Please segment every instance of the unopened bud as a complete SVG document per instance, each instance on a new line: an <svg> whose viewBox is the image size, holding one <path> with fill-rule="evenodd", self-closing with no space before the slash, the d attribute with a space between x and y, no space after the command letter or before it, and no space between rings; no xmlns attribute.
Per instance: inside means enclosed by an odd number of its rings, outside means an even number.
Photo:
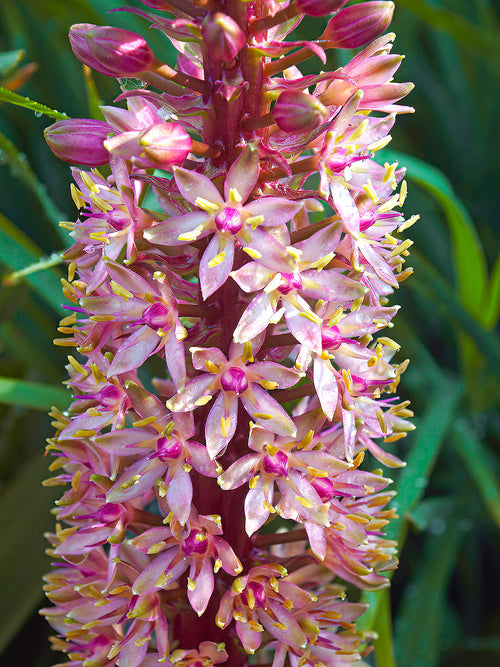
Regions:
<svg viewBox="0 0 500 667"><path fill-rule="evenodd" d="M68 119L59 121L51 125L44 130L44 138L52 152L61 160L75 164L80 164L92 167L102 165L109 162L109 154L103 144L110 133L114 132L113 128L107 123L101 120L85 119Z"/></svg>
<svg viewBox="0 0 500 667"><path fill-rule="evenodd" d="M323 16L337 11L346 4L347 0L296 0L295 6L300 12L310 16L317 17Z"/></svg>
<svg viewBox="0 0 500 667"><path fill-rule="evenodd" d="M154 54L144 39L139 35L133 32L119 28L104 26L97 26L90 24L75 24L70 28L69 37L71 46L77 58L86 65L107 76L120 77L134 76L143 71L150 69L155 60Z"/></svg>
<svg viewBox="0 0 500 667"><path fill-rule="evenodd" d="M328 117L328 111L322 103L315 97L305 92L285 91L279 97L272 111L275 120L279 128L286 132L304 132L309 131L315 128Z"/></svg>
<svg viewBox="0 0 500 667"><path fill-rule="evenodd" d="M139 168L156 168L167 169L174 165L182 164L192 148L192 140L180 123L169 123L165 122L152 125L141 131L124 132L106 140L105 147L111 154L129 160Z"/></svg>
<svg viewBox="0 0 500 667"><path fill-rule="evenodd" d="M205 25L203 34L204 44L211 57L225 62L229 62L233 60L242 48L246 42L246 38L243 32L237 23L230 17L222 13L216 12Z"/></svg>
<svg viewBox="0 0 500 667"><path fill-rule="evenodd" d="M357 48L367 43L382 34L390 24L394 10L394 5L393 1L372 0L344 8L329 21L322 37L330 42L332 46L338 48Z"/></svg>

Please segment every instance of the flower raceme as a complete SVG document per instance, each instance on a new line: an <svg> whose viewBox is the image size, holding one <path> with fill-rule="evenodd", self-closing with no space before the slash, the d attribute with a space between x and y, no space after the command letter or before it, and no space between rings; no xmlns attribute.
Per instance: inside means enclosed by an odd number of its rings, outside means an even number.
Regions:
<svg viewBox="0 0 500 667"><path fill-rule="evenodd" d="M175 69L159 61L143 38L124 29L78 24L70 29L71 48L82 63L121 82L118 105L100 107L105 120L77 119L59 121L45 130L46 142L57 157L74 164L71 194L79 213L76 222L64 222L75 243L66 253L69 279L62 281L68 315L60 322L58 345L75 349L66 366L73 400L66 412L52 410L57 435L48 442L55 476L45 483L67 487L56 506L57 523L49 552L59 563L45 579L50 606L42 611L57 632L53 647L68 654L70 667L229 666L314 667L360 663L370 650L369 634L356 632L356 621L367 605L347 601L343 583L373 591L389 584L384 572L396 567L396 544L382 533L393 515L389 477L364 461L367 456L392 469L404 465L392 448L412 428L408 403L397 398L399 380L408 362L396 357L400 346L385 334L397 312L390 296L413 271L403 267L412 242L399 236L418 216L405 220L400 210L406 195L404 169L379 157L398 114L413 111L399 103L413 85L393 81L402 57L390 54L395 35L384 34L395 6L387 1L227 0L216 4L199 0L144 0L145 9L132 10L163 33L179 53ZM338 48L361 48L348 64L334 71L302 75L300 62ZM304 16L326 16L326 29L315 42L287 37Z"/></svg>

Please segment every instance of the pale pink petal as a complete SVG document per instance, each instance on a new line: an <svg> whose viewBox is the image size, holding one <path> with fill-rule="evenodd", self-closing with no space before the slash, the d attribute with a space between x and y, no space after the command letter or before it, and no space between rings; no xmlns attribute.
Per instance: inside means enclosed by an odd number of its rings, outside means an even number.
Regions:
<svg viewBox="0 0 500 667"><path fill-rule="evenodd" d="M259 647L262 641L262 637L263 633L255 630L251 629L248 623L238 622L236 624L236 632L241 643L247 653L253 654Z"/></svg>
<svg viewBox="0 0 500 667"><path fill-rule="evenodd" d="M200 197L208 201L222 206L224 202L219 192L211 180L205 176L194 171L179 167L174 169L174 177L177 185L183 197L190 203L196 205L196 200Z"/></svg>
<svg viewBox="0 0 500 667"><path fill-rule="evenodd" d="M240 288L245 292L249 293L254 291L261 290L270 282L274 275L274 272L267 268L256 262L249 262L237 270L231 273L231 277L235 280Z"/></svg>
<svg viewBox="0 0 500 667"><path fill-rule="evenodd" d="M221 352L219 348L211 347L206 348L191 348L193 367L198 370L207 370L206 363L210 362L218 366L224 366L228 363L225 355Z"/></svg>
<svg viewBox="0 0 500 667"><path fill-rule="evenodd" d="M195 402L203 396L211 395L209 388L214 379L213 376L207 373L204 373L187 382L183 389L167 401L167 407L174 412L189 412L197 407Z"/></svg>
<svg viewBox="0 0 500 667"><path fill-rule="evenodd" d="M358 209L351 194L347 188L339 183L336 179L330 182L331 194L336 211L340 215L345 231L355 237L353 238L358 238L360 229L360 218Z"/></svg>
<svg viewBox="0 0 500 667"><path fill-rule="evenodd" d="M318 260L331 252L335 252L340 239L342 228L341 223L335 223L313 234L309 239L295 245L295 247L301 251L301 261L306 262L313 262Z"/></svg>
<svg viewBox="0 0 500 667"><path fill-rule="evenodd" d="M172 479L169 483L166 494L166 499L171 510L174 515L183 526L186 523L190 515L193 490L190 475L181 468L179 468Z"/></svg>
<svg viewBox="0 0 500 667"><path fill-rule="evenodd" d="M257 295L249 304L240 319L233 334L233 340L238 343L243 343L251 340L266 329L275 312L275 307L273 307L271 296L263 292Z"/></svg>
<svg viewBox="0 0 500 667"><path fill-rule="evenodd" d="M248 494L246 496L244 505L246 521L245 522L245 529L248 536L252 536L266 521L269 515L269 510L265 507L264 502L267 501L262 476L257 481L257 482L254 488L249 490Z"/></svg>
<svg viewBox="0 0 500 667"><path fill-rule="evenodd" d="M287 645L297 649L307 647L307 640L302 630L289 611L284 608L281 604L268 598L267 603L274 616L278 619L279 623L284 625L286 629L281 629L264 610L258 609L257 612L260 622L270 634Z"/></svg>
<svg viewBox="0 0 500 667"><path fill-rule="evenodd" d="M260 253L259 263L275 271L287 273L293 273L296 268L296 263L292 256L286 252L286 248L269 233L257 227L256 229L249 231L251 239L248 245L254 250Z"/></svg>
<svg viewBox="0 0 500 667"><path fill-rule="evenodd" d="M263 197L250 203L245 206L245 210L253 216L264 216L264 220L260 225L273 227L285 224L289 221L299 212L303 205L302 202L292 201L277 197Z"/></svg>
<svg viewBox="0 0 500 667"><path fill-rule="evenodd" d="M231 490L239 487L249 480L253 475L254 468L259 459L259 455L246 455L231 465L229 468L219 475L218 482L223 490Z"/></svg>
<svg viewBox="0 0 500 667"><path fill-rule="evenodd" d="M113 503L121 503L136 497L150 490L165 470L167 466L158 459L147 462L144 458L128 467L108 491L106 495L106 501Z"/></svg>
<svg viewBox="0 0 500 667"><path fill-rule="evenodd" d="M326 301L339 303L356 299L367 293L367 288L360 282L353 280L333 269L320 271L310 270L302 272L303 285L302 294L309 297L316 298L321 298Z"/></svg>
<svg viewBox="0 0 500 667"><path fill-rule="evenodd" d="M222 569L229 574L235 576L242 571L241 563L231 547L225 540L219 537L213 537L213 543L217 550L217 556L222 562Z"/></svg>
<svg viewBox="0 0 500 667"><path fill-rule="evenodd" d="M276 400L271 397L260 385L253 383L248 391L243 394L240 398L246 410L253 420L263 426L267 429L279 435L294 437L296 434L296 428L294 422Z"/></svg>
<svg viewBox="0 0 500 667"><path fill-rule="evenodd" d="M233 267L234 255L234 239L227 239L222 251L221 249L222 243L218 234L214 234L200 261L199 272L199 276L203 299L206 299L224 284L228 278ZM223 253L221 262L209 267L209 264L219 253Z"/></svg>
<svg viewBox="0 0 500 667"><path fill-rule="evenodd" d="M207 558L203 563L200 570L193 580L196 583L193 591L188 586L187 595L191 606L196 613L200 616L203 614L208 604L214 588L214 575L211 561ZM191 579L195 573L190 572Z"/></svg>
<svg viewBox="0 0 500 667"><path fill-rule="evenodd" d="M176 390L184 382L186 375L186 371L184 349L183 343L177 339L173 331L170 331L165 337L165 358L170 375Z"/></svg>
<svg viewBox="0 0 500 667"><path fill-rule="evenodd" d="M162 342L161 337L147 325L143 325L135 332L124 340L114 357L108 372L108 377L115 376L140 367L147 358L153 354L156 349Z"/></svg>
<svg viewBox="0 0 500 667"><path fill-rule="evenodd" d="M306 522L305 526L311 548L314 554L322 561L324 560L326 552L326 541L323 527L311 522Z"/></svg>
<svg viewBox="0 0 500 667"><path fill-rule="evenodd" d="M352 463L354 454L354 448L356 440L355 410L347 410L341 407L344 436L345 455L347 460Z"/></svg>
<svg viewBox="0 0 500 667"><path fill-rule="evenodd" d="M214 461L209 458L206 447L195 441L190 441L188 444L189 454L190 454L188 462L196 471L205 476L210 477L217 477L217 467Z"/></svg>
<svg viewBox="0 0 500 667"><path fill-rule="evenodd" d="M360 240L358 243L359 250L373 269L379 278L384 282L394 287L398 287L399 284L394 274L394 271L385 258L377 250L377 246L374 247L366 241Z"/></svg>
<svg viewBox="0 0 500 667"><path fill-rule="evenodd" d="M155 226L145 230L143 234L146 239L154 244L172 246L182 245L191 241L179 240L179 236L192 231L207 221L210 216L202 211L185 214L171 218ZM199 233L198 238L202 238L210 233L210 229L205 229Z"/></svg>
<svg viewBox="0 0 500 667"><path fill-rule="evenodd" d="M265 380L277 383L277 388L282 389L290 388L296 384L303 375L299 373L293 368L288 368L279 363L265 361L267 362L257 362L252 364L248 367L251 374L255 374L258 379Z"/></svg>
<svg viewBox="0 0 500 667"><path fill-rule="evenodd" d="M159 577L168 569L177 553L177 549L173 548L164 553L159 554L139 575L135 581L132 590L135 595L147 595L161 588L157 584ZM183 567L183 572L187 567L187 563L181 560ZM168 583L171 583L176 580L172 577Z"/></svg>
<svg viewBox="0 0 500 667"><path fill-rule="evenodd" d="M285 319L291 333L297 340L310 349L319 354L322 350L321 339L321 325L303 316L299 310L288 301L283 300L283 306L285 309Z"/></svg>
<svg viewBox="0 0 500 667"><path fill-rule="evenodd" d="M368 333L374 333L380 330L380 321L390 322L399 310L399 306L388 307L364 306L363 308L349 313L339 321L337 325L340 331L343 336L362 336Z"/></svg>
<svg viewBox="0 0 500 667"><path fill-rule="evenodd" d="M315 388L323 411L329 420L332 420L337 405L338 397L338 388L336 378L332 367L330 361L315 357L313 367L313 375Z"/></svg>
<svg viewBox="0 0 500 667"><path fill-rule="evenodd" d="M230 192L232 188L240 195L242 202L245 202L251 194L257 183L260 168L259 159L259 149L255 146L247 144L244 150L231 166L226 177L224 187L224 194L226 201L230 201Z"/></svg>
<svg viewBox="0 0 500 667"><path fill-rule="evenodd" d="M221 452L225 449L235 433L237 424L237 412L238 400L234 397L224 396L224 392L220 392L208 415L205 427L205 436L207 448L209 456L213 459ZM226 435L222 435L222 419L230 420L226 427L227 431ZM229 406L226 404L230 402Z"/></svg>

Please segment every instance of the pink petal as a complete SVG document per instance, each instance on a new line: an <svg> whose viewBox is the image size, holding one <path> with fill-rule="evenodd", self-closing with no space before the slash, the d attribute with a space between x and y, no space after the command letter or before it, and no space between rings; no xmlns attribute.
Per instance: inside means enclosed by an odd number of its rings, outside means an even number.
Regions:
<svg viewBox="0 0 500 667"><path fill-rule="evenodd" d="M210 216L206 213L202 211L198 211L170 218L164 222L145 230L143 234L145 239L155 244L162 245L174 245L172 246L182 245L190 242L177 239L180 235L192 231L200 225L207 221ZM204 229L197 238L202 238L210 233L210 229Z"/></svg>
<svg viewBox="0 0 500 667"><path fill-rule="evenodd" d="M136 497L150 490L166 469L166 465L157 459L147 462L144 458L128 467L108 491L106 495L106 502L121 503Z"/></svg>
<svg viewBox="0 0 500 667"><path fill-rule="evenodd" d="M176 390L184 382L186 375L184 348L182 341L177 340L175 335L171 330L165 337L165 358L170 375L171 376Z"/></svg>
<svg viewBox="0 0 500 667"><path fill-rule="evenodd" d="M296 270L295 261L286 251L285 247L270 234L262 229L258 228L249 231L251 238L249 246L260 253L259 263L273 270L288 273L292 273Z"/></svg>
<svg viewBox="0 0 500 667"><path fill-rule="evenodd" d="M224 397L224 392L220 392L208 415L205 427L205 436L208 453L213 460L219 453L225 449L235 433L237 424L237 412L238 400L235 398ZM221 430L221 418L229 418L230 422L227 435L223 436ZM225 406L225 399L231 401L229 406Z"/></svg>
<svg viewBox="0 0 500 667"><path fill-rule="evenodd" d="M259 149L248 144L243 151L230 168L226 177L224 187L224 195L227 202L230 198L230 190L235 188L244 203L247 200L257 183L260 168L259 159Z"/></svg>
<svg viewBox="0 0 500 667"><path fill-rule="evenodd" d="M181 468L177 471L168 486L166 497L170 509L179 522L183 525L187 522L191 511L191 506L193 491L190 475Z"/></svg>
<svg viewBox="0 0 500 667"><path fill-rule="evenodd" d="M302 376L302 375L293 368L288 368L277 362L255 362L249 367L251 374L255 373L259 379L272 381L277 383L277 388L282 389L290 388L296 384Z"/></svg>
<svg viewBox="0 0 500 667"><path fill-rule="evenodd" d="M269 515L269 511L264 507L264 502L268 500L266 497L262 477L260 477L257 482L254 488L249 490L248 494L246 496L244 505L246 521L245 522L245 529L248 536L252 536L266 521Z"/></svg>
<svg viewBox="0 0 500 667"><path fill-rule="evenodd" d="M263 292L257 295L249 304L240 319L233 334L233 340L238 343L243 343L252 339L265 330L275 312L270 295Z"/></svg>
<svg viewBox="0 0 500 667"><path fill-rule="evenodd" d="M184 199L190 203L196 205L196 199L200 197L208 201L222 206L224 202L219 192L213 183L207 177L192 170L187 170L180 167L174 170L174 177L177 185Z"/></svg>
<svg viewBox="0 0 500 667"><path fill-rule="evenodd" d="M231 277L235 280L241 289L245 292L249 293L254 291L261 290L267 285L274 276L274 272L256 262L249 262L237 270L231 273Z"/></svg>
<svg viewBox="0 0 500 667"><path fill-rule="evenodd" d="M253 216L264 216L264 220L261 224L264 226L269 226L274 227L285 224L289 221L299 212L303 205L302 202L288 200L283 198L275 197L263 197L250 203L245 206L245 210Z"/></svg>
<svg viewBox="0 0 500 667"><path fill-rule="evenodd" d="M219 366L224 366L228 363L225 355L221 352L219 348L210 347L208 348L191 348L192 354L192 360L194 368L198 370L206 370L206 363L211 362Z"/></svg>
<svg viewBox="0 0 500 667"><path fill-rule="evenodd" d="M218 557L222 562L222 569L229 574L235 576L241 572L242 568L240 561L228 543L223 539L219 537L213 537L213 543L216 548Z"/></svg>
<svg viewBox="0 0 500 667"><path fill-rule="evenodd" d="M214 575L211 562L208 557L203 563L199 572L194 579L196 583L194 590L188 588L187 595L192 608L200 616L203 614L208 604L214 588ZM190 571L190 576L193 577L193 574Z"/></svg>
<svg viewBox="0 0 500 667"><path fill-rule="evenodd" d="M296 244L296 248L302 252L301 261L306 262L313 262L336 250L341 236L342 228L341 223L335 223L315 233L308 239L300 243Z"/></svg>
<svg viewBox="0 0 500 667"><path fill-rule="evenodd" d="M271 397L260 385L253 383L248 391L243 394L240 398L246 410L253 420L278 435L294 437L296 434L296 428L294 422L276 400ZM262 414L266 415L266 417L257 416Z"/></svg>
<svg viewBox="0 0 500 667"><path fill-rule="evenodd" d="M291 333L297 340L310 349L319 354L322 350L321 341L321 326L317 323L312 321L301 315L297 308L287 301L283 300L283 305L285 309L285 318L288 326Z"/></svg>
<svg viewBox="0 0 500 667"><path fill-rule="evenodd" d="M182 389L167 402L167 407L174 412L190 412L196 408L196 401L203 396L212 394L209 388L213 381L213 376L207 373L204 373L187 382L183 389Z"/></svg>
<svg viewBox="0 0 500 667"><path fill-rule="evenodd" d="M218 482L223 490L230 490L238 488L250 479L253 475L254 468L259 459L259 455L246 455L231 465L229 468L219 475Z"/></svg>
<svg viewBox="0 0 500 667"><path fill-rule="evenodd" d="M177 549L172 548L156 557L139 575L135 581L132 590L135 595L149 595L160 588L156 585L159 578L169 567L177 553ZM187 567L187 562L181 561L183 565L183 572ZM169 583L175 581L175 579L171 579Z"/></svg>
<svg viewBox="0 0 500 667"><path fill-rule="evenodd" d="M156 348L161 344L162 340L160 336L149 327L145 324L130 336L126 338L114 357L108 372L108 377L115 376L140 367L147 358L152 355Z"/></svg>
<svg viewBox="0 0 500 667"><path fill-rule="evenodd" d="M189 441L188 446L190 455L188 461L196 471L205 476L215 478L218 474L215 462L209 458L206 447L197 442Z"/></svg>
<svg viewBox="0 0 500 667"><path fill-rule="evenodd" d="M315 388L323 411L330 421L333 419L334 413L337 405L338 397L338 388L336 378L332 367L329 361L315 357L313 367L313 375Z"/></svg>
<svg viewBox="0 0 500 667"><path fill-rule="evenodd" d="M206 299L224 284L228 278L229 274L233 267L234 255L234 239L229 239L222 250L225 254L223 260L214 266L209 267L209 262L219 254L221 245L219 235L215 233L202 256L200 263L199 272L200 282L203 298Z"/></svg>
<svg viewBox="0 0 500 667"><path fill-rule="evenodd" d="M346 232L358 239L360 228L360 221L359 212L353 198L348 189L337 181L333 180L330 184L330 188L333 201L336 210L342 219L342 223Z"/></svg>

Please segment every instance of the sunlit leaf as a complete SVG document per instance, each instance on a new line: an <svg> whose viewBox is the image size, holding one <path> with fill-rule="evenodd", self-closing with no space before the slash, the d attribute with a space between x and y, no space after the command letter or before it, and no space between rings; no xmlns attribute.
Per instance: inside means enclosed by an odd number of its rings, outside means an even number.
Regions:
<svg viewBox="0 0 500 667"><path fill-rule="evenodd" d="M37 115L44 115L60 120L69 118L70 117L66 114L53 109L43 104L30 99L3 87L0 87L0 102L5 102L31 110Z"/></svg>
<svg viewBox="0 0 500 667"><path fill-rule="evenodd" d="M25 51L22 49L7 51L0 53L0 77L2 78L8 76L16 67L21 61L25 55Z"/></svg>
<svg viewBox="0 0 500 667"><path fill-rule="evenodd" d="M21 406L45 411L50 409L54 405L57 407L64 407L68 404L69 396L68 391L63 388L58 386L32 382L11 378L0 377L0 403Z"/></svg>

